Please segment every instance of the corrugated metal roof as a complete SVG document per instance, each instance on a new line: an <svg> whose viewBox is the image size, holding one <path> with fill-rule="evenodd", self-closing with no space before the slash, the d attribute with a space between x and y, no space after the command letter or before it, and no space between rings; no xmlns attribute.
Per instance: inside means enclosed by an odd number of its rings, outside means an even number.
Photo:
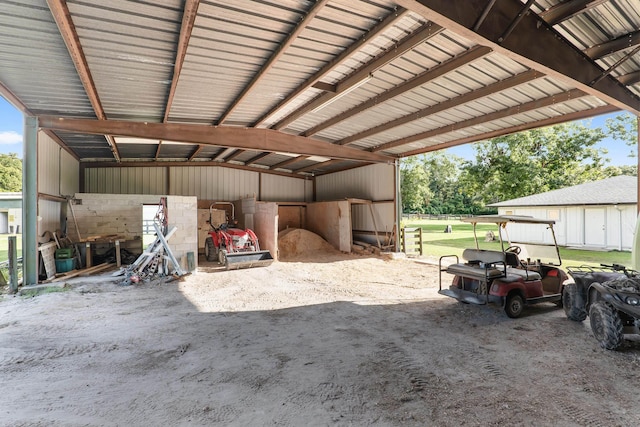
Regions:
<svg viewBox="0 0 640 427"><path fill-rule="evenodd" d="M622 204L633 204L637 203L637 189L638 181L636 177L632 176L618 176L610 178L533 195L496 203L488 205L494 207L507 207L550 206L593 205Z"/></svg>
<svg viewBox="0 0 640 427"><path fill-rule="evenodd" d="M55 0L50 3L68 9L68 21L51 12L46 0L5 1L0 12L0 92L32 114L71 117L96 117L91 90L83 85L84 71L92 83L106 118L140 122L162 122L166 115L170 123L274 128L285 134L302 135L316 140L397 157L437 148L442 144L452 145L535 125L562 121L564 116L585 117L607 105L606 96L599 97L574 81L572 76L544 75L548 67L521 60L468 31L462 36L455 25L444 28L428 20L437 15L419 12L433 2L374 0L199 1L169 0L163 2ZM236 151L220 146L169 143L156 141L117 143L122 160L212 161L267 170L285 161L281 170L313 174L358 166L357 161L322 161L310 156L290 164L287 155L275 153L263 158L258 148ZM554 30L590 62L582 52L625 35L633 35L640 27L638 0L610 0L552 24ZM608 78L625 79L630 108L640 110L640 82L640 53L624 58L637 46L633 45L592 60ZM83 160L115 160L105 137L69 132L56 133ZM530 10L540 16L563 2L559 0L536 0ZM528 72L531 66L537 70L536 78L511 85L508 80ZM79 52L64 44L69 32L78 39ZM78 55L86 60L86 70L75 68ZM192 22L187 8L198 4ZM590 93L570 92L578 87Z"/></svg>

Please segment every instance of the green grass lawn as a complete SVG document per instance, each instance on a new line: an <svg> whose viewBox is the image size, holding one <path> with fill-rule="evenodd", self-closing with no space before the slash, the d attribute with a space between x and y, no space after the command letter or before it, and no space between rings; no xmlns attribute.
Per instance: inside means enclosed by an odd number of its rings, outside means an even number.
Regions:
<svg viewBox="0 0 640 427"><path fill-rule="evenodd" d="M4 234L0 234L0 262L8 260L8 237L11 235ZM22 235L16 235L17 237L16 241L17 245L18 258L22 256L22 241L21 243Z"/></svg>
<svg viewBox="0 0 640 427"><path fill-rule="evenodd" d="M456 255L460 256L465 248L471 248L475 247L472 224L453 220L405 220L403 226L408 227L420 227L423 231L423 255L439 257L445 255ZM616 263L631 266L631 252L619 251L593 251L561 248L560 252L563 266L580 265L590 265L597 266L602 263L607 264ZM500 242L484 242L484 237L487 231L493 231L497 237L497 226L489 224L478 224L477 229L481 248L500 250ZM446 225L452 225L452 233L443 233Z"/></svg>

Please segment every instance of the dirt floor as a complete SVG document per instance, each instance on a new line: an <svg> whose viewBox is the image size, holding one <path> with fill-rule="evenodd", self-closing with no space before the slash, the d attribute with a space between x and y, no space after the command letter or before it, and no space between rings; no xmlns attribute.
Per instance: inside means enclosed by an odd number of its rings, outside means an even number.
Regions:
<svg viewBox="0 0 640 427"><path fill-rule="evenodd" d="M567 321L562 310L549 303L527 308L525 317L510 320L499 308L465 305L438 295L438 267L405 259L387 260L377 257L350 256L314 248L311 254L296 250L293 262L277 262L268 267L226 272L213 264L202 263L197 273L179 282L118 286L109 275L70 280L70 291L29 297L5 295L0 302L0 371L3 392L0 401L0 426L93 426L212 425L255 426L400 425L423 426L495 425L626 426L640 425L640 397L637 373L640 366L640 341L627 342L620 352L603 351L591 336L589 324Z"/></svg>

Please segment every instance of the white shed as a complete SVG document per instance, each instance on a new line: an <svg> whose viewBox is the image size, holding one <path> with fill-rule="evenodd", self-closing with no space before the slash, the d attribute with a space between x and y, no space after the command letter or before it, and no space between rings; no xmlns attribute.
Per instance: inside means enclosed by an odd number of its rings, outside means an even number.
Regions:
<svg viewBox="0 0 640 427"><path fill-rule="evenodd" d="M558 244L562 246L614 250L631 250L633 246L634 234L637 218L637 178L633 176L618 176L606 179L501 202L489 205L498 208L499 214L529 215L539 218L556 220L555 231ZM522 240L536 238L528 236L509 236L514 240ZM527 229L523 229L518 232L527 233Z"/></svg>

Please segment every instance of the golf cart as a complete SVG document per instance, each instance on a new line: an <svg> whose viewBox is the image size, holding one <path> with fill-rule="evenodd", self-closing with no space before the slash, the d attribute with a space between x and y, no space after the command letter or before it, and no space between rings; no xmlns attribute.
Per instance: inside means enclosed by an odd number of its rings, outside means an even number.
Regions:
<svg viewBox="0 0 640 427"><path fill-rule="evenodd" d="M442 256L439 261L439 293L456 299L464 303L481 304L497 304L504 308L508 317L517 318L522 314L524 306L544 302L552 302L561 307L564 282L568 277L564 271L559 268L561 260L553 228L555 221L515 215L487 215L461 219L473 225L475 248L465 249L462 254L463 262L455 255ZM477 232L477 224L495 224L498 229L497 234L500 250L480 248ZM445 272L454 276L451 284L447 289L442 289L442 276ZM518 237L518 241L510 241L509 232ZM491 241L485 244L495 248L496 242Z"/></svg>

